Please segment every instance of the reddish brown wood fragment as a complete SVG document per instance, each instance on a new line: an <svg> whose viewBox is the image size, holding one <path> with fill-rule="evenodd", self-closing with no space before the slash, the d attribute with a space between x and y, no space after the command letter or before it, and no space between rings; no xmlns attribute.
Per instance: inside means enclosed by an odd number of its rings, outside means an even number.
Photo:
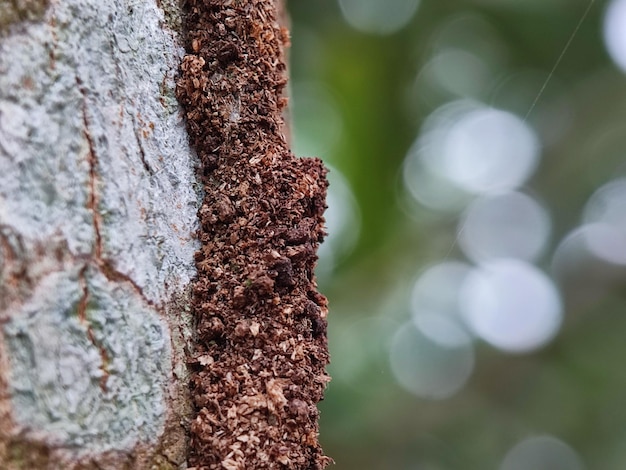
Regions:
<svg viewBox="0 0 626 470"><path fill-rule="evenodd" d="M181 67L178 96L185 109L190 137L201 161L200 175L206 197L199 212L201 249L196 256L198 275L194 288L194 308L197 324L197 343L190 361L193 372L191 386L197 413L191 427L190 465L202 469L323 469L331 460L323 455L318 442L317 407L329 379L324 369L329 360L326 335L327 300L317 292L313 271L317 259L316 250L324 235L326 171L319 159L295 159L284 138L282 113L285 103L282 94L286 81L283 49L288 41L287 31L278 25L275 0L188 0L187 7L188 52Z"/></svg>

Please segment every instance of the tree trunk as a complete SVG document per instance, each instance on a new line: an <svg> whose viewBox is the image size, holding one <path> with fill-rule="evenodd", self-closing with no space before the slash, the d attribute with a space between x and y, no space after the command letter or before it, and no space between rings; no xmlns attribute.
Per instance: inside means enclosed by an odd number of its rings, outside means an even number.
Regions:
<svg viewBox="0 0 626 470"><path fill-rule="evenodd" d="M229 117L229 131L195 130L192 118L188 128L201 159L189 145L189 136L176 95L176 80L184 53L183 14L178 0L0 0L0 468L101 469L186 468L189 454L198 468L318 468L329 462L319 451L315 405L326 383L325 300L315 292L312 271L323 222L324 172L315 160L294 160L286 148L279 105L251 113L271 115L276 127L257 142L295 172L294 189L315 212L275 221L276 233L287 224L304 233L308 251L297 256L298 239L276 247L274 241L259 246L258 253L276 253L267 277L258 271L264 262L238 268L246 278L218 299L199 288L215 281L195 263L205 261L194 254L232 229L217 189L195 174L207 175L207 153L198 140L225 142L253 103ZM317 350L316 364L297 385L288 374L273 375L262 367L263 389L242 382L237 399L230 396L228 405L240 405L254 395L262 401L251 414L266 423L264 440L244 446L266 456L265 463L253 463L241 453L224 455L220 446L232 441L211 441L206 430L227 428L237 443L252 435L249 425L233 431L233 421L209 425L224 396L216 393L207 404L197 395L212 393L200 377L237 366L236 359L263 347L235 340L236 336L265 330L266 315L278 315L276 306L263 309L270 290L282 313L291 304L310 331L285 320L283 339L305 355ZM279 0L217 1L205 3L259 12L263 35L249 42L260 50L276 44L275 14L283 8ZM222 315L225 324L220 347L199 324L207 319L203 298ZM199 225L198 210L216 208L222 232ZM205 36L224 55L217 58L224 70L235 52L227 41ZM270 101L279 102L281 87L265 85ZM218 153L210 164L224 169L226 154ZM296 349L288 350L283 361L293 367ZM231 316L233 307L246 312L245 322ZM241 210L235 194L228 194L236 213ZM249 287L255 291L255 299L241 295ZM281 50L274 65L283 71ZM243 152L261 162L267 156ZM278 432L283 438L270 440L268 432ZM256 122L246 132L268 125ZM186 117L194 113L187 102ZM250 65L243 61L237 74Z"/></svg>

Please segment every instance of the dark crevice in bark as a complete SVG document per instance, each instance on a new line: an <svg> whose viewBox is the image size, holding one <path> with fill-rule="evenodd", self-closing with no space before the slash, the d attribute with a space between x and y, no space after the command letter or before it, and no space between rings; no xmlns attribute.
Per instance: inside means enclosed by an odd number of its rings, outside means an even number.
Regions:
<svg viewBox="0 0 626 470"><path fill-rule="evenodd" d="M89 174L87 208L92 213L92 223L94 230L95 238L93 251L91 260L109 281L119 283L123 282L129 284L132 288L142 299L147 304L160 310L162 309L145 295L142 288L128 275L116 269L111 262L103 256L104 251L101 231L102 221L99 209L100 203L99 199L98 184L99 179L98 170L98 161L95 143L90 131L87 104L87 93L82 85L82 81L79 77L75 77L78 89L82 96L82 116L84 129L83 131L88 144L88 152L87 159L89 167ZM149 174L153 173L146 161L144 150L135 127L135 133L140 153L140 158L144 167Z"/></svg>
<svg viewBox="0 0 626 470"><path fill-rule="evenodd" d="M78 88L82 96L82 106L83 132L88 144L88 152L87 159L89 167L89 182L87 206L92 215L94 231L95 233L94 256L97 260L101 259L102 251L101 232L100 230L101 226L100 215L98 211L99 204L97 188L97 183L98 179L97 168L98 163L97 160L95 143L91 134L88 116L86 92L82 85L82 81L77 75L76 80Z"/></svg>
<svg viewBox="0 0 626 470"><path fill-rule="evenodd" d="M109 376L108 366L110 363L110 357L105 347L96 340L93 330L93 328L88 318L87 313L90 295L86 278L86 272L87 268L85 265L79 274L79 283L82 291L82 295L77 306L77 312L80 322L84 324L87 330L87 336L92 345L99 351L101 359L101 364L100 368L102 372L102 376L100 379L100 387L105 394L107 391L107 383Z"/></svg>
<svg viewBox="0 0 626 470"><path fill-rule="evenodd" d="M133 133L134 133L139 152L140 159L144 168L149 175L153 175L155 173L150 166L147 161L146 152L144 148L143 141L140 135L140 129L138 121L140 119L133 115L132 117L133 121Z"/></svg>
<svg viewBox="0 0 626 470"><path fill-rule="evenodd" d="M86 263L79 273L79 282L83 293L78 305L78 316L81 322L86 325L88 339L100 352L103 376L99 382L103 392L107 392L107 381L109 376L108 367L110 360L108 352L96 339L91 325L88 318L87 312L90 294L87 279L87 269L90 264L94 265L108 280L119 284L124 283L130 286L140 297L144 302L160 311L162 309L145 296L142 288L128 275L114 268L111 262L103 256L103 242L101 232L102 221L99 209L100 205L98 187L99 176L98 171L98 162L95 142L90 130L87 103L87 93L82 84L81 78L77 76L76 81L78 89L82 96L82 106L83 132L88 145L87 161L89 166L89 178L88 185L87 208L92 213L92 223L94 230L95 238L93 250L90 258L85 259ZM142 161L147 171L151 173L146 161L142 146L137 136Z"/></svg>

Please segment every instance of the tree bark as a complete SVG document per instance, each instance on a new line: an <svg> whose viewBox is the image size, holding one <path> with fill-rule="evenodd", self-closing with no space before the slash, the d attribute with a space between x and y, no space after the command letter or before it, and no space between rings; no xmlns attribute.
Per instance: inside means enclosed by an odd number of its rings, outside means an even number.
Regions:
<svg viewBox="0 0 626 470"><path fill-rule="evenodd" d="M184 122L175 95L175 78L183 53L180 29L180 7L174 2L114 0L0 1L0 468L178 468L185 465L191 409L184 347L190 343L189 282L196 275L193 256L199 245L195 237L201 192L195 176L196 159L189 146Z"/></svg>
<svg viewBox="0 0 626 470"><path fill-rule="evenodd" d="M283 13L281 0L216 0L186 3L217 35L199 31L187 21L179 0L0 0L0 468L101 469L187 468L188 462L200 468L315 469L328 464L317 443L317 403L327 382L326 300L316 292L313 269L322 232L326 172L318 160L298 160L288 151L281 113L284 102L281 93L285 78L282 47L286 32L275 23ZM178 105L175 86L186 44L189 51L177 89L186 111ZM265 222L233 235L242 217ZM206 101L194 101L195 80L203 82ZM248 75L259 59L269 75ZM218 69L193 68L201 57ZM218 246L231 257L218 259L212 251ZM222 21L234 11L239 27ZM220 36L223 27L245 33ZM208 142L222 144L222 150L207 149ZM259 353L272 360L253 364ZM233 86L255 91L247 96ZM223 113L215 121L207 111ZM231 110L223 115L225 98ZM290 208L281 213L272 204ZM209 12L221 13L209 21ZM213 388L215 378L225 382Z"/></svg>

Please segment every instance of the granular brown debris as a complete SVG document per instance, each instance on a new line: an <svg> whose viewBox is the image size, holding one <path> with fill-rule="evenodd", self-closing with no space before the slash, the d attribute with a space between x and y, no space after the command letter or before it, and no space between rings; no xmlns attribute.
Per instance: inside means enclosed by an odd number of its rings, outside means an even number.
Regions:
<svg viewBox="0 0 626 470"><path fill-rule="evenodd" d="M190 362L193 371L191 389L198 415L192 424L189 465L201 469L249 470L254 469L323 469L331 460L323 455L318 442L317 407L329 379L324 370L329 360L326 335L327 300L317 292L313 273L317 248L323 237L326 183L326 171L319 159L295 159L283 137L281 112L286 102L281 96L286 80L282 49L288 40L286 31L278 25L274 0L187 0L188 55L183 60L177 93L186 111L190 137L201 161L200 177L205 189L205 199L199 212L201 249L196 255L198 277L194 287L194 307L197 324L197 344Z"/></svg>

